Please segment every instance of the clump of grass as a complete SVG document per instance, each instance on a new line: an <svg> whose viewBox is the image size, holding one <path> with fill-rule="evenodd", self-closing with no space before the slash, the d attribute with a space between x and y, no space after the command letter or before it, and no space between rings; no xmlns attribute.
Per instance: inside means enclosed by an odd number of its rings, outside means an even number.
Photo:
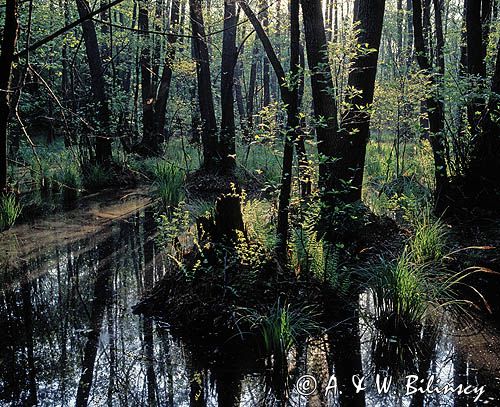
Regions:
<svg viewBox="0 0 500 407"><path fill-rule="evenodd" d="M447 234L446 225L439 219L434 219L430 208L426 207L420 214L414 217L413 224L415 231L410 243L410 250L417 264L424 264L431 261L436 262L440 260L445 256L445 252L447 240Z"/></svg>
<svg viewBox="0 0 500 407"><path fill-rule="evenodd" d="M20 215L22 210L22 206L21 205L13 194L6 194L1 196L0 197L0 232L8 229L13 226L15 222Z"/></svg>
<svg viewBox="0 0 500 407"><path fill-rule="evenodd" d="M69 164L63 167L60 172L56 175L55 179L62 189L63 193L63 199L65 203L69 203L75 201L78 195L79 190L81 186L81 177L80 172L78 166Z"/></svg>
<svg viewBox="0 0 500 407"><path fill-rule="evenodd" d="M318 325L315 321L316 314L313 308L307 305L293 307L285 301L278 300L275 304L264 313L260 313L255 310L250 310L245 317L251 324L252 329L256 329L262 341L264 353L273 363L274 368L282 369L287 366L287 356L292 347L297 344L299 339L313 335L318 329Z"/></svg>
<svg viewBox="0 0 500 407"><path fill-rule="evenodd" d="M85 188L89 191L96 191L112 185L113 175L110 169L105 168L101 165L97 164L91 164L84 167L82 171L83 175L83 184Z"/></svg>
<svg viewBox="0 0 500 407"><path fill-rule="evenodd" d="M166 209L171 206L175 206L179 204L184 197L183 185L185 180L185 172L173 164L163 161L156 163L154 174L155 180L154 182L156 195L160 200L164 209Z"/></svg>
<svg viewBox="0 0 500 407"><path fill-rule="evenodd" d="M372 282L372 291L375 309L375 317L378 328L389 336L409 336L418 331L427 309L427 305L435 301L433 287L428 286L429 279L424 268L413 263L411 253L406 249L398 260L392 261L382 259Z"/></svg>

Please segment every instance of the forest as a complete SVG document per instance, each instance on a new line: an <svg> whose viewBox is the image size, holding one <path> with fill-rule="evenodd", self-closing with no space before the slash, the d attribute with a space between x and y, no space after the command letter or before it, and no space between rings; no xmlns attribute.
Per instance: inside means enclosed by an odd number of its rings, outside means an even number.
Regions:
<svg viewBox="0 0 500 407"><path fill-rule="evenodd" d="M281 406L406 407L500 405L500 217L500 0L0 0L0 406Z"/></svg>

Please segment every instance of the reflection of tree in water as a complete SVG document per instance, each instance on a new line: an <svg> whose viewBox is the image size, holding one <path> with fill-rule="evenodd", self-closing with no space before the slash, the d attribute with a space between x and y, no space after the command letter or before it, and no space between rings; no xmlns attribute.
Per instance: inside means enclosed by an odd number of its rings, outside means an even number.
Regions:
<svg viewBox="0 0 500 407"><path fill-rule="evenodd" d="M145 266L144 259L151 264L151 248L152 242L144 237L144 215L138 215L106 232L102 238L87 239L43 255L29 264L27 270L37 277L30 282L3 294L0 303L0 327L5 334L1 334L0 399L15 402L21 405L32 405L36 402L52 405L97 405L103 404L124 405L142 405L155 393L158 406L177 399L187 398L187 380L183 376L180 349L168 333L163 333L160 341L154 337L152 323L145 323L130 313L130 307L144 291L146 280L154 278L154 270ZM152 386L144 386L148 381Z"/></svg>
<svg viewBox="0 0 500 407"><path fill-rule="evenodd" d="M428 352L379 336L373 331L367 332L367 326L355 309L336 309L329 323L333 328L319 338L301 343L299 347L291 351L285 377L274 377L265 370L261 355L242 347L219 344L207 350L176 338L158 322L133 315L130 308L163 274L163 264L156 251L153 238L155 225L152 213L140 213L126 221L118 223L101 235L48 251L28 263L25 272L33 277L1 293L0 301L0 402L15 405L56 405L171 406L183 405L200 406L282 406L303 403L293 386L301 374L314 374L323 393L330 374L335 374L343 391L339 397L325 397L320 391L310 399L310 405L339 405L344 406L397 405L402 399L392 395L381 397L370 386L365 393L355 394L350 381L353 374L371 375L377 371L390 371L403 376L407 371L426 378L431 372L461 384L485 381L474 373L469 361L456 353L448 339L428 334L422 339ZM418 395L403 402L416 406L423 406L430 401L444 405L468 406L472 398L444 397L424 398ZM279 397L280 389L287 389L288 402Z"/></svg>

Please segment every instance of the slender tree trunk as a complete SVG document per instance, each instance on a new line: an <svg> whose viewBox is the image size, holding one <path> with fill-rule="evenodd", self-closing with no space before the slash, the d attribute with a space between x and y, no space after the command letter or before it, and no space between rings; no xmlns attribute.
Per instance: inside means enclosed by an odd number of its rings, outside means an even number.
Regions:
<svg viewBox="0 0 500 407"><path fill-rule="evenodd" d="M262 104L264 108L269 105L271 101L270 96L270 73L269 60L265 53L262 60L263 87L263 102ZM268 7L269 5L267 0L262 0L261 5L263 10L262 15L262 24L266 34L268 34L269 18L269 14Z"/></svg>
<svg viewBox="0 0 500 407"><path fill-rule="evenodd" d="M91 19L86 19L82 24L83 35L86 51L91 77L91 87L95 100L98 104L98 111L97 120L100 126L97 131L95 145L96 160L99 164L108 165L112 160L111 140L109 136L110 126L110 116L111 112L109 107L106 89L103 66L94 23ZM90 14L90 9L86 0L76 0L76 2L80 18L84 18Z"/></svg>
<svg viewBox="0 0 500 407"><path fill-rule="evenodd" d="M149 30L149 19L148 0L139 0L138 23L142 40L140 56L141 86L141 95L143 116L142 120L143 126L142 131L143 133L142 146L145 150L140 152L149 155L155 155L159 153L158 148L159 144L155 133L154 96L152 72L151 54Z"/></svg>
<svg viewBox="0 0 500 407"><path fill-rule="evenodd" d="M172 64L175 57L175 45L177 37L174 35L167 35L167 46L166 55L161 78L154 107L155 113L155 127L156 139L160 140L163 138L166 116L166 109L170 91L173 72L172 71ZM170 19L170 31L176 30L179 23L179 0L172 0Z"/></svg>
<svg viewBox="0 0 500 407"><path fill-rule="evenodd" d="M221 128L220 145L221 163L224 170L230 172L234 170L236 162L235 131L234 98L234 76L237 59L236 37L237 33L237 21L236 4L235 0L225 0L224 5L224 26L221 69Z"/></svg>
<svg viewBox="0 0 500 407"><path fill-rule="evenodd" d="M423 28L422 11L422 0L413 0L413 19L415 48L417 61L421 69L425 71L429 76L433 88L432 92L428 97L426 104L429 120L430 133L429 138L433 153L434 163L435 189L435 205L438 212L444 211L445 197L448 186L447 164L445 158L444 121L444 103L438 93L438 89L429 58L429 53L426 45Z"/></svg>
<svg viewBox="0 0 500 407"><path fill-rule="evenodd" d="M289 209L291 193L293 160L293 145L297 138L297 134L299 130L298 106L299 100L299 84L295 84L293 88L289 90L289 99L287 109L287 126L285 134L285 138L283 162L280 193L279 198L277 231L278 239L277 251L283 260L286 259L289 223ZM295 78L299 76L300 62L300 38L299 11L300 5L299 0L290 0L290 75Z"/></svg>
<svg viewBox="0 0 500 407"><path fill-rule="evenodd" d="M190 15L193 39L193 50L196 62L197 69L198 99L202 124L202 139L204 159L204 167L209 170L213 170L217 167L218 155L217 126L213 99L208 47L205 36L205 30L201 4L201 0L189 0L190 8Z"/></svg>
<svg viewBox="0 0 500 407"><path fill-rule="evenodd" d="M259 63L258 64L259 49L257 39L256 39L253 47L251 63L250 72L249 82L247 94L247 127L244 133L244 137L245 141L250 142L250 134L253 130L254 118L255 95L256 85L257 72Z"/></svg>
<svg viewBox="0 0 500 407"><path fill-rule="evenodd" d="M18 29L18 0L7 0L5 6L5 20L2 39L0 59L0 67L3 67L0 71L0 193L7 189L7 171L8 167L7 160L7 133L8 121L10 110L9 100L10 86L10 78L11 74Z"/></svg>

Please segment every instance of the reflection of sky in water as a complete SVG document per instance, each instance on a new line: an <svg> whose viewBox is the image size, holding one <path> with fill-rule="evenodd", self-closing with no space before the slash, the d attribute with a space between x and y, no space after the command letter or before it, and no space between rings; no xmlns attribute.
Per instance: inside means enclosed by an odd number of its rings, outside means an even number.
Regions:
<svg viewBox="0 0 500 407"><path fill-rule="evenodd" d="M143 406L153 397L157 405L190 406L201 400L197 395L201 392L204 399L202 405L217 406L218 383L208 369L201 367L194 368L191 354L181 342L173 338L168 330L131 313L131 308L139 299L147 286L158 280L163 272L161 257L155 257L145 235L144 213L116 225L105 238L96 237L58 248L30 262L28 269L35 273L36 278L3 293L0 299L0 327L2 331L0 342L0 396L4 403L16 406L29 404L30 393L36 384L37 405L45 406L76 405L78 386L82 387L82 367L89 365L93 372L88 405ZM328 354L329 345L325 338L319 338L309 344L297 364L292 381L305 372L317 375L321 386L325 388L331 369ZM441 384L454 381L454 354L451 339L444 334L438 341L431 368ZM257 373L241 376L241 406L264 406L264 399L268 400L264 377ZM366 399L368 406L409 406L411 399L393 394L382 397L376 394L374 385L368 384ZM372 372L370 328L361 320L361 359L364 372ZM453 406L453 395L435 395L426 399L426 405ZM86 352L86 345L93 328L97 331L98 342L94 361ZM289 405L305 406L307 401L292 386ZM326 404L327 400L317 396L310 399L310 406ZM330 396L328 405L338 405L339 401ZM144 265L154 258L154 268ZM370 306L365 296L361 304ZM199 387L193 386L193 382L200 382Z"/></svg>

